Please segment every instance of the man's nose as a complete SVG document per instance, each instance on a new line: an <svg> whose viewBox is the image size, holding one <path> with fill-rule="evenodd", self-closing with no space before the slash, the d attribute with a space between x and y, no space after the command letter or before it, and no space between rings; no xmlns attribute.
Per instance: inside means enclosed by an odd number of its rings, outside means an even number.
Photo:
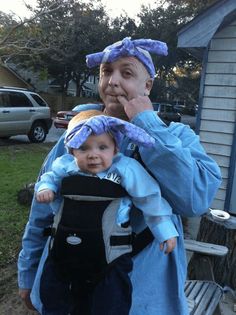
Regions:
<svg viewBox="0 0 236 315"><path fill-rule="evenodd" d="M109 82L108 81L109 86L114 87L120 86L119 85L119 80L120 78L118 73L114 72L113 72L110 77Z"/></svg>

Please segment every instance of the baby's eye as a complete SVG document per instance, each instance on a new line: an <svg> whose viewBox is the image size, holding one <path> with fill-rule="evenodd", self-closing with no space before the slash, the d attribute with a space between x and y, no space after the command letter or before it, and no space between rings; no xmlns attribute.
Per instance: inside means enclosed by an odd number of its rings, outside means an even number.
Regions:
<svg viewBox="0 0 236 315"><path fill-rule="evenodd" d="M108 148L106 145L102 145L98 148L100 148L100 150L104 150Z"/></svg>
<svg viewBox="0 0 236 315"><path fill-rule="evenodd" d="M87 147L85 145L81 145L79 148L80 151L86 151Z"/></svg>

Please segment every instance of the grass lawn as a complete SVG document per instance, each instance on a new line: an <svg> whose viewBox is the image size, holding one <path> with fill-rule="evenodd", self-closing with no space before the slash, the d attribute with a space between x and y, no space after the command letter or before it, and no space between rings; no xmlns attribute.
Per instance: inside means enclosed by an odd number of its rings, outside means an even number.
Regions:
<svg viewBox="0 0 236 315"><path fill-rule="evenodd" d="M17 145L1 146L0 149L0 267L2 267L16 259L18 255L21 244L22 235L29 213L29 207L18 204L17 199L17 192L26 184L34 182L37 178L41 166L43 161L53 144L46 143L44 144L35 144Z"/></svg>

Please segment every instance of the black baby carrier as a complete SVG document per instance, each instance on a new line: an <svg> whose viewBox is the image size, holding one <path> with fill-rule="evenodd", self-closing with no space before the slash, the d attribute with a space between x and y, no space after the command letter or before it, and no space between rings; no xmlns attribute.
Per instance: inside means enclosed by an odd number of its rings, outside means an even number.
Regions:
<svg viewBox="0 0 236 315"><path fill-rule="evenodd" d="M57 273L62 279L95 282L101 279L102 276L117 258L132 251L132 241L133 236L129 222L119 227L116 222L117 213L122 197L127 196L127 192L115 180L101 179L97 177L77 175L73 175L63 179L61 189L61 195L65 198L60 210L55 217L50 245L50 256L54 262Z"/></svg>

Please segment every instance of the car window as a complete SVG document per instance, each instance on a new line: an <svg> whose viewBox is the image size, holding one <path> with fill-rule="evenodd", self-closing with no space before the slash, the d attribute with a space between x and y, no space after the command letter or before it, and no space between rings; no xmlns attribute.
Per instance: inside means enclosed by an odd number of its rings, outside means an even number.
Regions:
<svg viewBox="0 0 236 315"><path fill-rule="evenodd" d="M32 107L32 105L30 101L27 97L27 96L22 93L16 92L9 92L10 102L9 107Z"/></svg>
<svg viewBox="0 0 236 315"><path fill-rule="evenodd" d="M173 111L171 106L166 106L166 112L171 113Z"/></svg>
<svg viewBox="0 0 236 315"><path fill-rule="evenodd" d="M10 101L9 97L9 93L3 92L0 91L0 107L9 107Z"/></svg>
<svg viewBox="0 0 236 315"><path fill-rule="evenodd" d="M46 107L47 105L45 101L38 95L34 94L30 94L35 101L36 101L39 106L41 106Z"/></svg>
<svg viewBox="0 0 236 315"><path fill-rule="evenodd" d="M161 105L160 108L160 112L164 112L165 110L165 105Z"/></svg>
<svg viewBox="0 0 236 315"><path fill-rule="evenodd" d="M159 107L160 104L158 103L152 103L154 110L154 111L158 111Z"/></svg>

